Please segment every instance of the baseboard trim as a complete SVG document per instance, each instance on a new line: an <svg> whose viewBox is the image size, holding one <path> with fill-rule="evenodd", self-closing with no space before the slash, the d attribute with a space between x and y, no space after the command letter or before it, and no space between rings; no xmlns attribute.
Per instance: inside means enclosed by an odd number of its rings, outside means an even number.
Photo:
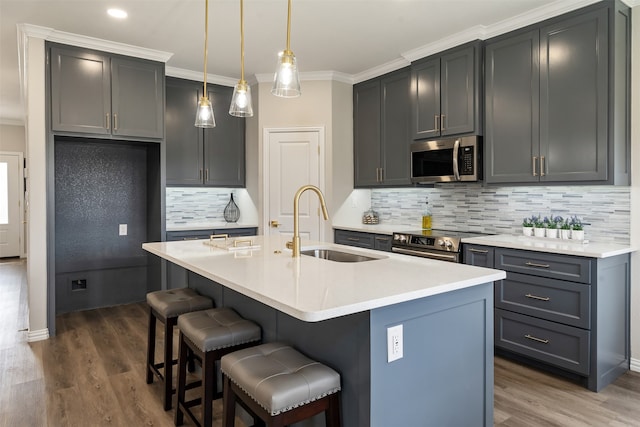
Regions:
<svg viewBox="0 0 640 427"><path fill-rule="evenodd" d="M630 360L630 370L636 372L640 372L640 359L636 359L632 358Z"/></svg>
<svg viewBox="0 0 640 427"><path fill-rule="evenodd" d="M49 337L49 332L47 328L40 330L29 330L27 334L27 342L34 342L48 339Z"/></svg>

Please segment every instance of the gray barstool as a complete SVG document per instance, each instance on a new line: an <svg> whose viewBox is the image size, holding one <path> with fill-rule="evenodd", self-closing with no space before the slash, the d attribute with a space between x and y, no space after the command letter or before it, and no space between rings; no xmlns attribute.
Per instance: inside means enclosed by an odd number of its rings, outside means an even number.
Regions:
<svg viewBox="0 0 640 427"><path fill-rule="evenodd" d="M146 377L147 384L152 384L154 373L164 384L163 398L165 411L171 409L173 392L172 383L172 366L178 362L173 359L173 329L180 314L207 309L213 307L213 302L210 298L198 294L195 290L188 288L177 289L151 292L147 294L146 298L149 309L149 318ZM164 324L164 360L159 363L155 363L155 344L157 319ZM159 370L163 368L163 374Z"/></svg>
<svg viewBox="0 0 640 427"><path fill-rule="evenodd" d="M179 340L177 402L174 421L176 426L182 425L185 412L196 425L211 426L213 418L213 400L221 397L222 393L217 391L216 361L220 360L226 354L252 346L259 342L261 338L261 330L258 325L241 317L233 309L222 307L184 314L178 317ZM201 398L185 401L185 392L187 388L192 388L194 383L186 385L186 368L188 351L192 351L201 363L202 371L201 381L196 382L201 384ZM190 408L202 404L202 422L201 424Z"/></svg>
<svg viewBox="0 0 640 427"><path fill-rule="evenodd" d="M234 427L236 401L270 426L287 426L324 412L326 427L340 427L340 375L332 369L308 358L289 346L279 343L268 343L231 353L221 359L221 370L223 374L224 400L222 427Z"/></svg>

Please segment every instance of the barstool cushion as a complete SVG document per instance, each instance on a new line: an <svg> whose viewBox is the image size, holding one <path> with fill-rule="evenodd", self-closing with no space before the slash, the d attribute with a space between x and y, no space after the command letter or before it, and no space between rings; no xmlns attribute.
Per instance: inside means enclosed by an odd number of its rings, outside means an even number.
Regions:
<svg viewBox="0 0 640 427"><path fill-rule="evenodd" d="M273 416L306 404L334 393L340 391L340 375L334 370L303 355L291 347L281 343L269 343L237 351L222 357L220 370L262 407Z"/></svg>
<svg viewBox="0 0 640 427"><path fill-rule="evenodd" d="M261 336L261 328L256 324L239 316L235 311L227 307L220 307L184 314L178 317L178 327L183 334L197 347L204 352L215 350L238 345L260 340Z"/></svg>
<svg viewBox="0 0 640 427"><path fill-rule="evenodd" d="M180 314L207 309L213 307L213 302L210 298L198 294L195 290L188 288L175 289L151 292L146 295L147 304L151 307L158 313L166 319L179 316Z"/></svg>

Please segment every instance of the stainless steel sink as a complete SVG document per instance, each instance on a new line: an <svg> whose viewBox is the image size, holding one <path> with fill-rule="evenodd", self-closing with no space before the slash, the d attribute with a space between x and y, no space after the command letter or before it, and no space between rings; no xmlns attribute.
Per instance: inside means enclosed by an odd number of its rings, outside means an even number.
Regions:
<svg viewBox="0 0 640 427"><path fill-rule="evenodd" d="M300 254L305 255L337 262L362 262L380 259L383 258L376 258L358 254L349 253L331 249L310 249L306 250L302 250Z"/></svg>

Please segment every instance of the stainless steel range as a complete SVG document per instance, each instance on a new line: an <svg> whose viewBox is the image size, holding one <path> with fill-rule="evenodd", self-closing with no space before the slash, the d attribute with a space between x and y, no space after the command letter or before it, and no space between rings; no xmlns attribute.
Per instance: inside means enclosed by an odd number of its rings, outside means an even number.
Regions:
<svg viewBox="0 0 640 427"><path fill-rule="evenodd" d="M461 263L462 261L462 248L461 239L465 237L474 237L483 235L479 233L461 232L446 230L417 230L419 231L401 232L393 232L392 251L397 253L447 261Z"/></svg>

